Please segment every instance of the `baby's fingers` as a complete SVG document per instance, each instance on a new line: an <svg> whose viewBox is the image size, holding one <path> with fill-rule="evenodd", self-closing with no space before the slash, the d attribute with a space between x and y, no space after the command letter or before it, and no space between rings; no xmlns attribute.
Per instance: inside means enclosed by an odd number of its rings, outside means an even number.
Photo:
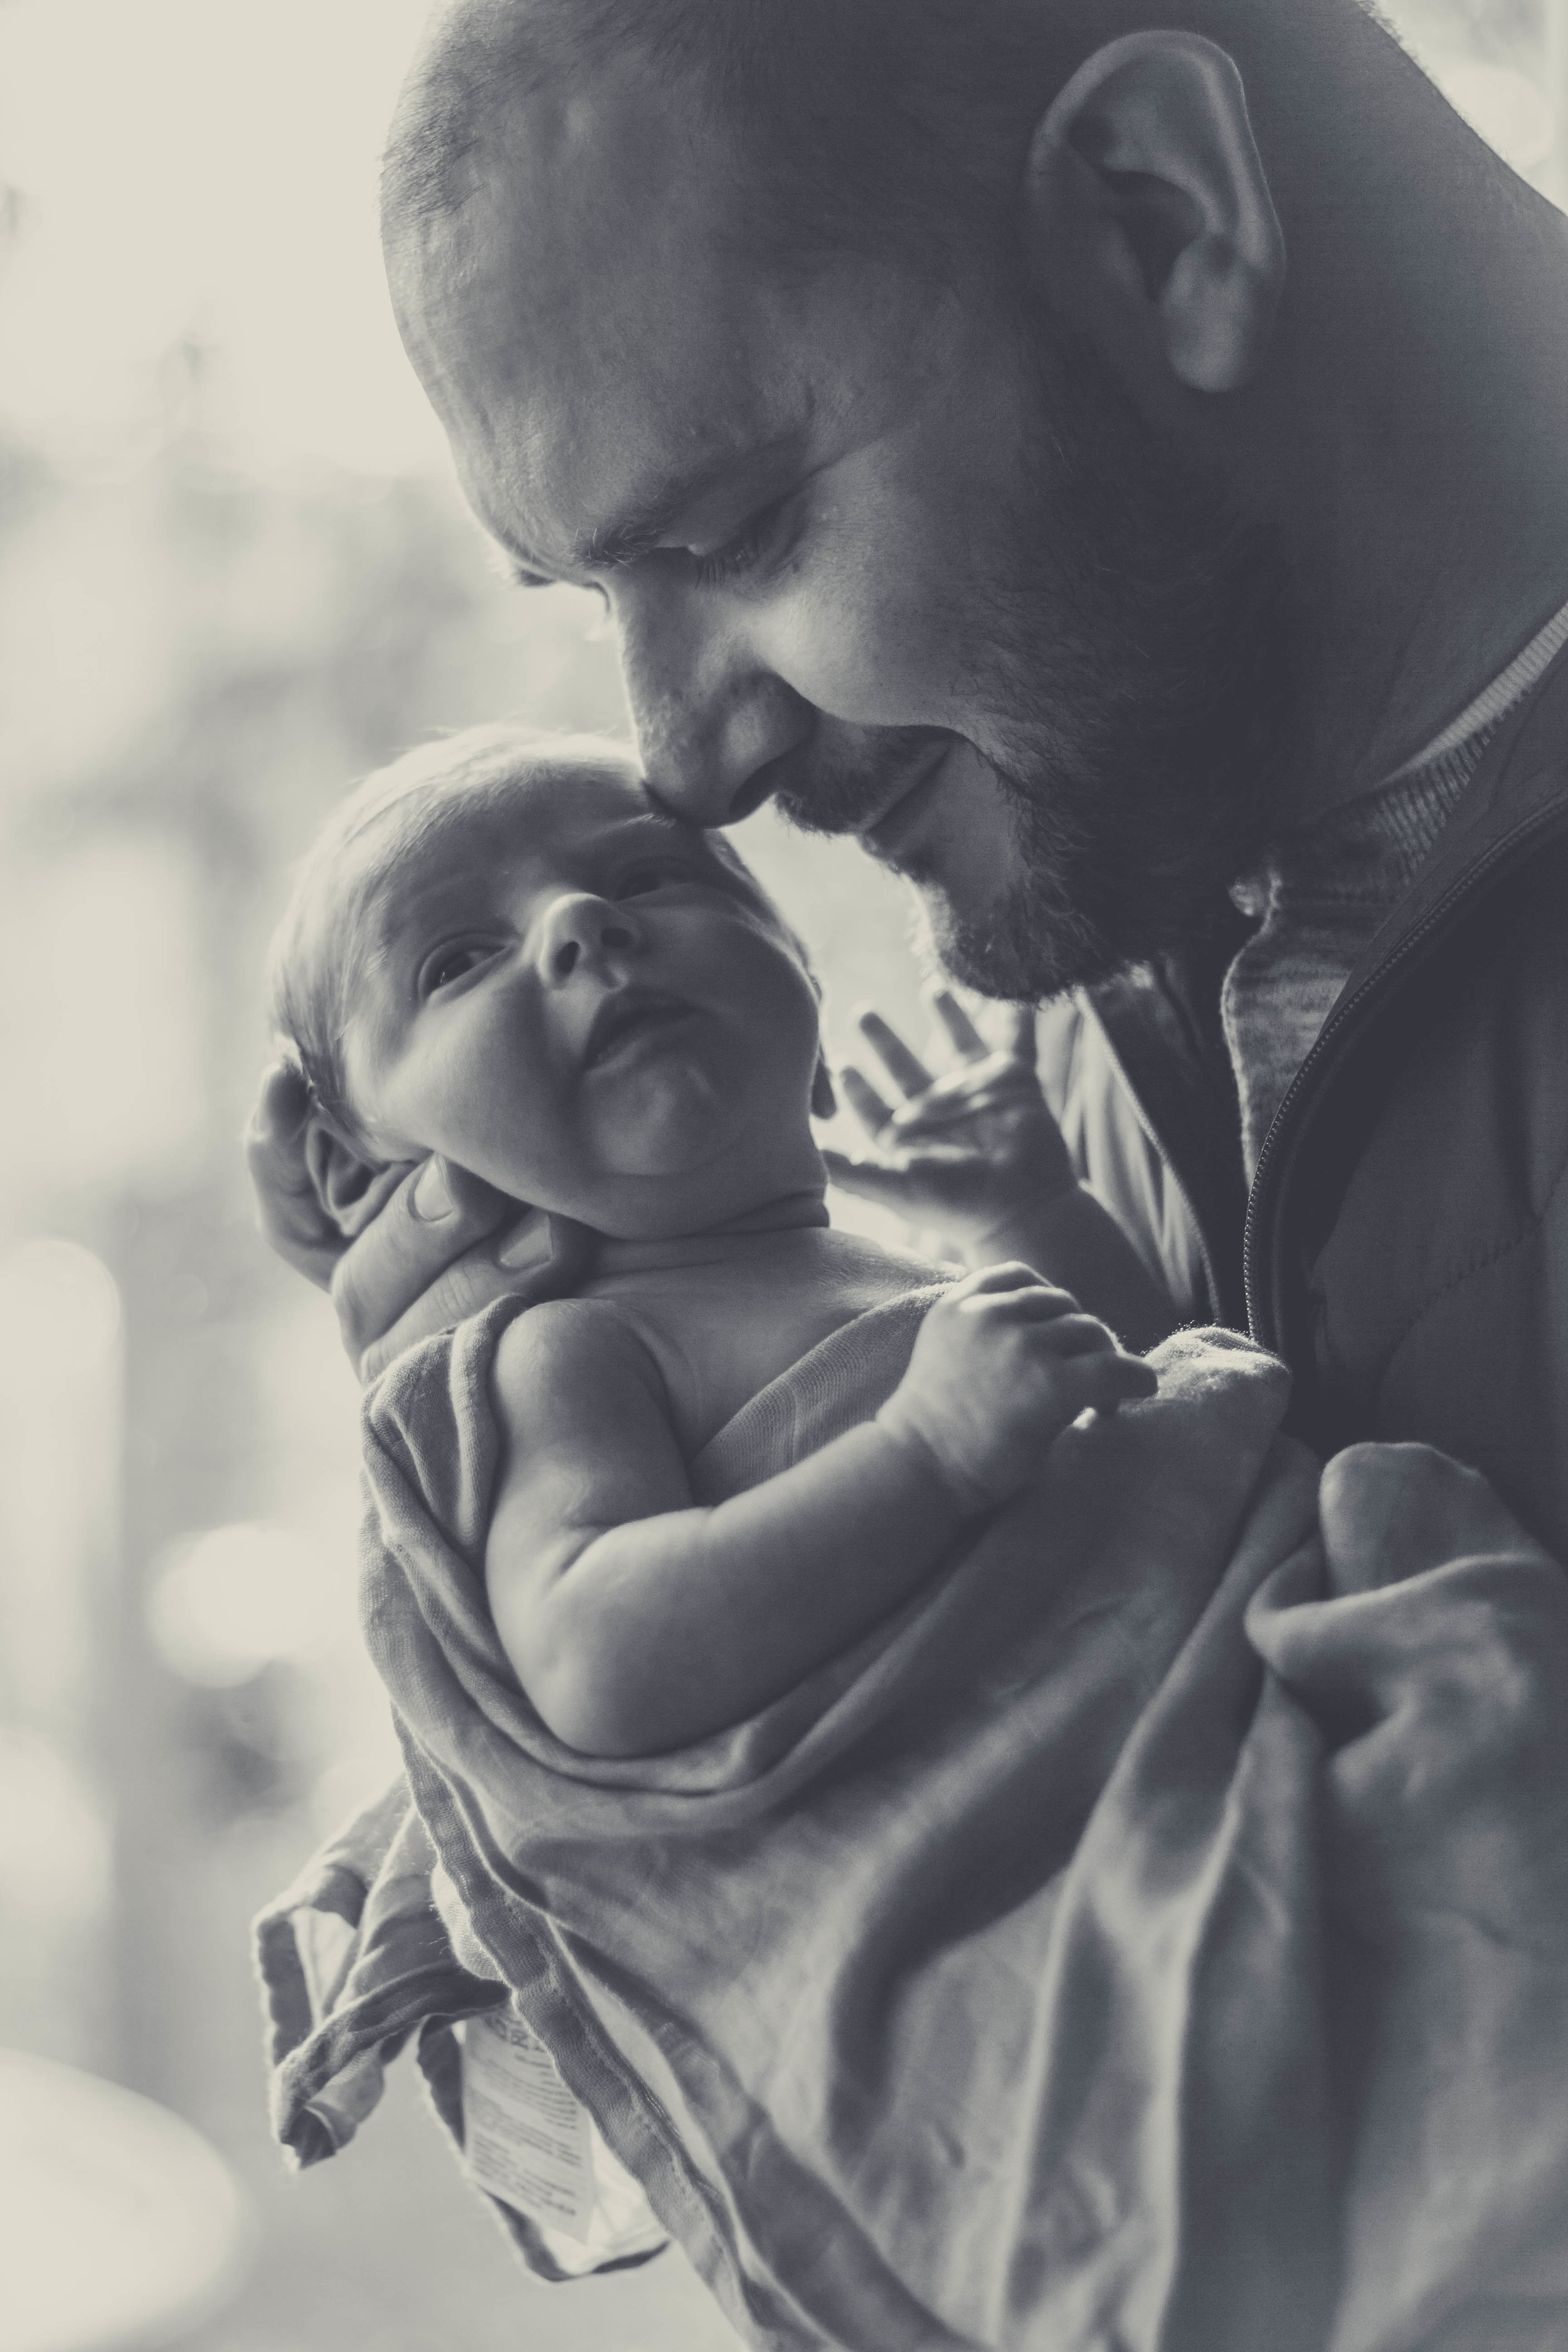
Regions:
<svg viewBox="0 0 1568 2352"><path fill-rule="evenodd" d="M858 1121L874 1139L887 1128L893 1116L892 1108L853 1064L845 1063L835 1072L836 1079Z"/></svg>
<svg viewBox="0 0 1568 2352"><path fill-rule="evenodd" d="M1077 1309L1078 1302L1070 1293L1046 1283L1035 1270L1021 1261L1009 1261L979 1269L956 1285L949 1296L961 1311L983 1312L993 1307L1039 1317L1060 1315Z"/></svg>
<svg viewBox="0 0 1568 2352"><path fill-rule="evenodd" d="M864 1005L857 1008L853 1016L858 1028L900 1093L906 1097L922 1095L932 1084L931 1073L872 1005Z"/></svg>
<svg viewBox="0 0 1568 2352"><path fill-rule="evenodd" d="M986 1059L993 1050L980 1033L965 1009L944 985L931 982L924 991L928 1003L945 1032L950 1043L962 1060L970 1062Z"/></svg>
<svg viewBox="0 0 1568 2352"><path fill-rule="evenodd" d="M1090 1406L1103 1412L1112 1412L1121 1402L1150 1397L1158 1391L1158 1373L1145 1361L1115 1349L1106 1351L1095 1351L1074 1357L1063 1369L1078 1399L1079 1411Z"/></svg>
<svg viewBox="0 0 1568 2352"><path fill-rule="evenodd" d="M1026 1004L1010 1007L1002 1027L997 1049L1034 1069L1037 1060L1037 1009Z"/></svg>

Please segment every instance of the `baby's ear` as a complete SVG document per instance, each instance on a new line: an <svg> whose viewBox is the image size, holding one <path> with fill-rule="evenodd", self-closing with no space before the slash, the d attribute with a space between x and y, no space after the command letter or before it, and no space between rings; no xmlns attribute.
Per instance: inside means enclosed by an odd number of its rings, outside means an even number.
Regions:
<svg viewBox="0 0 1568 2352"><path fill-rule="evenodd" d="M813 1079L809 1108L815 1118L825 1120L835 1117L837 1108L837 1096L826 1060L819 1057Z"/></svg>
<svg viewBox="0 0 1568 2352"><path fill-rule="evenodd" d="M344 1139L318 1104L313 1106L308 1117L304 1139L305 1163L321 1206L346 1240L353 1240L373 1220L408 1171L406 1163L389 1163L368 1159Z"/></svg>

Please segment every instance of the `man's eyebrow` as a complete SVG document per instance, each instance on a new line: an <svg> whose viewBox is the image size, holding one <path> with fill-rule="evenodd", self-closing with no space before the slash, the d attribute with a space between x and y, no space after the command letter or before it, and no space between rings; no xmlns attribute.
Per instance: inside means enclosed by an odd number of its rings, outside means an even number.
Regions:
<svg viewBox="0 0 1568 2352"><path fill-rule="evenodd" d="M562 572L614 571L652 551L689 508L731 476L761 475L773 460L796 445L798 436L793 433L748 449L727 448L716 452L699 464L655 487L628 516L592 532L567 551ZM552 584L559 575L544 569L506 535L499 533L515 583L527 586Z"/></svg>

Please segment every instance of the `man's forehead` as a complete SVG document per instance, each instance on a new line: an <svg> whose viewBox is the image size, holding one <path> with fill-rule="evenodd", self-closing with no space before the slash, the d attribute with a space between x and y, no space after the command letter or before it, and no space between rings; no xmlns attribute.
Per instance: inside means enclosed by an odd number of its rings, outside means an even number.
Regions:
<svg viewBox="0 0 1568 2352"><path fill-rule="evenodd" d="M736 240L734 173L712 143L675 135L658 98L611 89L576 106L531 104L524 122L498 129L468 199L452 214L421 225L389 257L408 349L451 436L465 487L490 526L520 560L556 571L633 535L775 434L800 390L787 284L756 268Z"/></svg>
<svg viewBox="0 0 1568 2352"><path fill-rule="evenodd" d="M520 309L508 349L466 352L460 323L446 356L460 389L446 415L464 487L481 519L520 566L552 575L605 570L646 551L703 499L757 474L803 439L813 402L805 372L781 361L766 319L742 297L706 316L700 301L670 303L654 321L623 316L624 334L605 341L595 320L552 335Z"/></svg>

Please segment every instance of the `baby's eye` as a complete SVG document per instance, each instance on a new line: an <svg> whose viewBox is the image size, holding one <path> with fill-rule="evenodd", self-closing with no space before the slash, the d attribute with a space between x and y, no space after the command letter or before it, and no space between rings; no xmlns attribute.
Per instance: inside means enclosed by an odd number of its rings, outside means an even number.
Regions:
<svg viewBox="0 0 1568 2352"><path fill-rule="evenodd" d="M426 998L463 978L487 961L495 951L493 942L486 940L464 940L447 943L431 953L421 967L417 983L417 992L421 999Z"/></svg>

